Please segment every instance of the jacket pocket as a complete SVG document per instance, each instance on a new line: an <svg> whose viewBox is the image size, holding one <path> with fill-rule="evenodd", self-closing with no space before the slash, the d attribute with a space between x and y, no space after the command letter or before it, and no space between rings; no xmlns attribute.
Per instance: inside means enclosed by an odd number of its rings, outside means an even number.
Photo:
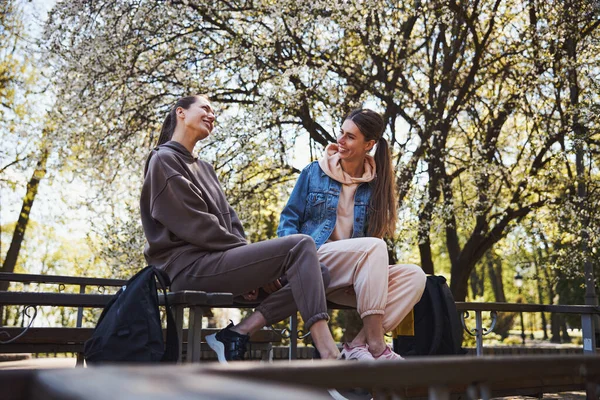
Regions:
<svg viewBox="0 0 600 400"><path fill-rule="evenodd" d="M308 194L307 201L307 214L309 217L309 219L313 219L322 220L325 216L326 197L325 193L316 192L312 192Z"/></svg>

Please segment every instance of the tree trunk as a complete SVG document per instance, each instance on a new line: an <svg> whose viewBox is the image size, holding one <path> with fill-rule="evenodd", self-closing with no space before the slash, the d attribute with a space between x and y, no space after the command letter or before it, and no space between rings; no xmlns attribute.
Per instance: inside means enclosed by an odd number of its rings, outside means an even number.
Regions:
<svg viewBox="0 0 600 400"><path fill-rule="evenodd" d="M551 316L551 337L550 339L551 343L560 343L562 342L560 334L560 326L561 328L563 318L562 315L555 313L554 312Z"/></svg>
<svg viewBox="0 0 600 400"><path fill-rule="evenodd" d="M537 274L536 284L539 304L544 304L543 293L541 282L540 270L538 262L535 262L536 276ZM543 339L546 340L548 339L547 326L546 328L547 323L545 313L541 311L541 325L543 332ZM541 251L538 247L538 256L541 261Z"/></svg>
<svg viewBox="0 0 600 400"><path fill-rule="evenodd" d="M561 314L553 313L551 319L551 343L562 343L561 332L562 327L565 323L565 317ZM556 304L563 304L563 299L561 299L561 291L559 286L557 284L556 290L554 295L556 299ZM556 281L559 282L563 281L565 279L563 275L560 270L556 270ZM557 248L555 245L555 249Z"/></svg>
<svg viewBox="0 0 600 400"><path fill-rule="evenodd" d="M46 176L46 164L48 156L48 149L43 149L39 160L30 180L27 185L27 189L17 223L15 227L11 243L4 262L0 271L9 273L14 271L26 230L29 220L31 209L34 201L37 194L40 181ZM0 282L0 290L7 290L9 282Z"/></svg>
<svg viewBox="0 0 600 400"><path fill-rule="evenodd" d="M502 263L494 257L489 252L486 258L486 262L488 269L488 274L490 278L490 282L494 293L495 301L498 302L506 302L502 278Z"/></svg>
<svg viewBox="0 0 600 400"><path fill-rule="evenodd" d="M532 211L532 207L525 207L518 210L508 211L506 216L499 222L484 236L480 232L485 228L486 222L480 219L471 236L461 251L459 257L455 260L451 260L451 281L450 288L456 301L464 301L467 295L469 275L476 264L494 245L505 236L505 230L510 222L524 217Z"/></svg>
<svg viewBox="0 0 600 400"><path fill-rule="evenodd" d="M434 273L434 268L432 259L431 246L429 235L427 232L427 236L423 235L422 239L420 240L419 247L420 252L421 266L425 273L433 275Z"/></svg>
<svg viewBox="0 0 600 400"><path fill-rule="evenodd" d="M429 199L420 213L419 217L420 221L419 226L419 249L421 266L425 273L433 275L434 274L434 270L431 247L430 228L433 210L433 200Z"/></svg>
<svg viewBox="0 0 600 400"><path fill-rule="evenodd" d="M562 341L565 343L570 343L571 341L571 339L568 333L567 326L565 319L563 318L560 325L562 334Z"/></svg>
<svg viewBox="0 0 600 400"><path fill-rule="evenodd" d="M488 274L494 294L494 298L496 302L506 302L502 278L502 261L495 257L490 250L486 255L486 265ZM494 331L504 339L509 336L509 332L514 323L515 317L518 315L515 313L500 313L497 318L497 322Z"/></svg>
<svg viewBox="0 0 600 400"><path fill-rule="evenodd" d="M589 209L586 178L585 163L586 150L585 146L588 134L587 129L581 121L579 108L580 104L580 90L578 80L577 62L578 40L580 32L578 19L579 15L573 15L579 2L568 1L564 6L568 35L565 41L565 46L568 62L569 102L572 110L571 127L575 136L574 140L577 190L577 204L580 210L579 215L581 243L580 248L583 259L583 270L585 278L585 293L584 300L586 305L598 306L598 301L594 272L589 245ZM600 327L600 320L597 315L592 315L592 321L597 340ZM563 340L570 342L565 326L563 332Z"/></svg>
<svg viewBox="0 0 600 400"><path fill-rule="evenodd" d="M580 89L578 85L578 76L576 68L577 58L577 41L576 36L579 32L578 25L571 13L574 9L567 2L565 9L569 35L565 41L565 45L568 61L569 100L572 110L571 127L575 137L575 153L577 184L577 191L578 205L580 209L580 231L581 243L580 247L584 260L583 268L585 276L585 304L598 306L598 299L596 293L594 273L592 264L590 259L589 242L589 234L588 229L589 225L586 178L585 164L585 150L584 146L587 135L587 130L580 120L579 103L579 99ZM597 320L597 316L593 319Z"/></svg>
<svg viewBox="0 0 600 400"><path fill-rule="evenodd" d="M548 268L543 268L544 278L546 288L547 286L548 292L549 304L555 304L555 299L554 284L550 276ZM554 343L560 343L560 336L558 330L558 323L556 319L559 315L554 313L550 315L551 327L551 336L550 340ZM541 230L539 233L541 241L544 247L545 254L548 255L550 254L550 247L547 239ZM538 250L541 260L541 250ZM557 249L558 246L555 244L554 248Z"/></svg>
<svg viewBox="0 0 600 400"><path fill-rule="evenodd" d="M465 301L467 295L468 283L468 278L477 261L480 257L477 256L465 257L465 250L464 248L458 261L451 264L451 277L450 288L456 301Z"/></svg>
<svg viewBox="0 0 600 400"><path fill-rule="evenodd" d="M471 287L472 295L473 299L477 298L479 294L479 283L480 279L478 273L477 268L474 268L470 275L469 282Z"/></svg>
<svg viewBox="0 0 600 400"><path fill-rule="evenodd" d="M431 247L431 225L433 218L433 211L440 197L440 174L444 167L443 162L443 157L441 153L442 144L444 140L440 131L439 135L432 135L432 143L430 153L426 158L428 169L429 179L427 191L428 191L428 197L424 206L419 215L420 226L419 227L419 247L421 259L421 266L426 274L434 274L434 268Z"/></svg>

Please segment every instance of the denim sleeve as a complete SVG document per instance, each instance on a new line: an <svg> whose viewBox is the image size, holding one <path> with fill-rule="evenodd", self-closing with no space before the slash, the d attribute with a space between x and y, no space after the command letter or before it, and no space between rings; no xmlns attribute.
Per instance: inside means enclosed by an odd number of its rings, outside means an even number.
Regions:
<svg viewBox="0 0 600 400"><path fill-rule="evenodd" d="M277 235L281 237L290 235L300 233L300 229L304 216L309 185L310 165L301 172L301 173L290 196L286 205L282 211L279 224L277 231Z"/></svg>

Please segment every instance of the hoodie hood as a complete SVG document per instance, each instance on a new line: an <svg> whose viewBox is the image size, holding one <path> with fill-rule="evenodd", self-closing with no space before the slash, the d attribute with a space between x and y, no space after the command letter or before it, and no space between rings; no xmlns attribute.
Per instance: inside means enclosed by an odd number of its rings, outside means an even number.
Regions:
<svg viewBox="0 0 600 400"><path fill-rule="evenodd" d="M144 171L144 178L146 175L151 158L160 150L165 151L171 151L177 154L187 163L191 163L197 161L197 160L183 145L178 142L174 141L169 141L154 148L149 155L146 160Z"/></svg>
<svg viewBox="0 0 600 400"><path fill-rule="evenodd" d="M372 181L376 175L376 166L374 158L370 155L366 155L364 163L364 172L362 176L356 178L351 176L343 170L340 161L340 157L338 151L338 145L335 143L331 143L326 147L324 156L319 161L319 165L326 175L335 180L343 184L357 184Z"/></svg>
<svg viewBox="0 0 600 400"><path fill-rule="evenodd" d="M161 148L168 148L172 150L176 153L183 157L186 162L193 162L197 160L187 149L187 148L180 143L172 140L167 142L160 146L158 147Z"/></svg>

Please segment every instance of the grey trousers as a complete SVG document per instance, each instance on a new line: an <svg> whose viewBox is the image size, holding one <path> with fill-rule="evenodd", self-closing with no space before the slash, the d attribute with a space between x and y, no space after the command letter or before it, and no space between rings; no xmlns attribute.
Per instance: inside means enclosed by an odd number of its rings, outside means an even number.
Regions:
<svg viewBox="0 0 600 400"><path fill-rule="evenodd" d="M279 290L267 296L256 309L266 318L268 324L273 324L288 317L298 310L302 317L307 331L315 321L328 320L325 290L329 283L329 273L326 267L321 267L313 239L307 235L298 234L242 246L223 252L208 253L187 267L172 279L171 287L172 291L189 290L197 290L213 292L231 292L235 297L259 288L285 275L288 282Z"/></svg>

